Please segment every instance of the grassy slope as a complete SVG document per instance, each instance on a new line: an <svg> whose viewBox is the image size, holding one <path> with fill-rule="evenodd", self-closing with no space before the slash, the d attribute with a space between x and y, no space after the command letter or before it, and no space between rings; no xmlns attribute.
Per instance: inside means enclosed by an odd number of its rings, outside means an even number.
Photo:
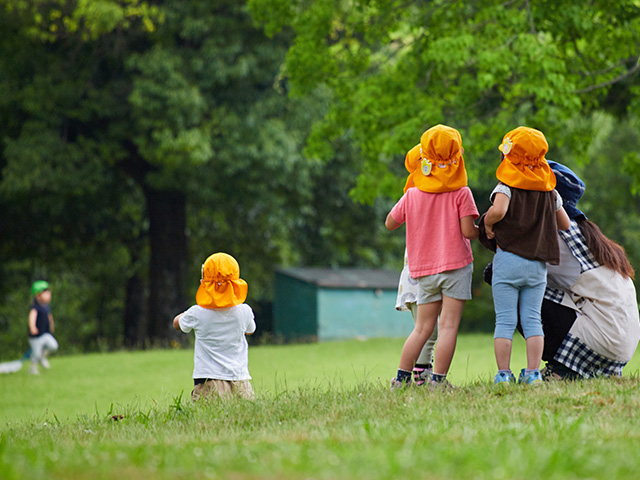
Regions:
<svg viewBox="0 0 640 480"><path fill-rule="evenodd" d="M142 408L168 404L183 391L187 396L192 388L191 375L193 364L192 351L182 350L158 351L52 357L52 370L42 372L40 376L27 375L27 364L18 374L0 375L0 426L7 421L33 419L53 419L54 414L60 421L75 419L78 415L104 414L111 409L134 404ZM404 339L374 339L366 341L350 341L280 346L250 347L250 368L256 393L266 395L300 387L351 387L363 382L387 384L396 371ZM460 337L450 376L452 383L463 385L479 379L489 381L495 370L491 337L486 335L464 335ZM524 364L523 342L518 338L514 347L514 369Z"/></svg>
<svg viewBox="0 0 640 480"><path fill-rule="evenodd" d="M0 478L6 479L209 478L475 478L479 479L510 478L544 479L567 478L637 478L637 450L640 445L640 427L637 362L635 358L623 379L545 385L533 391L516 387L503 394L488 384L494 369L490 336L461 336L452 372L452 380L463 387L450 394L419 389L389 393L387 380L394 372L403 340L384 340L251 348L251 368L258 397L256 401L192 406L178 395L190 390L191 351L163 351L54 358L52 370L34 379L24 372L0 377ZM517 344L514 367L523 361L522 344ZM125 416L117 422L108 413Z"/></svg>

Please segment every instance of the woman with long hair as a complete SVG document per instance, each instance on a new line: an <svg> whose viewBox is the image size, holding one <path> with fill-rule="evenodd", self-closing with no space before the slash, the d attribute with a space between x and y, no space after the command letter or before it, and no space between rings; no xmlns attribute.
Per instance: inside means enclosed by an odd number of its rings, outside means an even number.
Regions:
<svg viewBox="0 0 640 480"><path fill-rule="evenodd" d="M568 230L559 232L560 244L560 265L548 265L548 282L542 309L542 315L545 343L543 358L547 363L542 375L546 380L563 379L592 378L598 376L621 376L623 368L633 356L640 339L640 321L634 283L634 271L622 247L605 236L597 225L591 221L575 205L584 192L584 183L568 168L555 162L549 162L558 182L556 188L562 197L565 209L571 220L571 226Z"/></svg>

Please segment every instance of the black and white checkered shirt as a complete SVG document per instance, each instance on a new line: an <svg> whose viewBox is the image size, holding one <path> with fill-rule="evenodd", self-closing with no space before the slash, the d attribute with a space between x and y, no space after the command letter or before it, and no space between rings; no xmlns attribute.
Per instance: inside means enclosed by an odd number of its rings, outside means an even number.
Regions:
<svg viewBox="0 0 640 480"><path fill-rule="evenodd" d="M592 378L600 376L621 376L623 368L627 362L620 362L609 359L599 354L591 349L577 337L569 333L564 339L553 359L581 375L584 378Z"/></svg>
<svg viewBox="0 0 640 480"><path fill-rule="evenodd" d="M570 229L563 231L559 231L560 236L570 249L574 257L578 260L581 269L580 274L600 266L600 265L595 259L587 246L586 241L580 230L578 224L572 219ZM547 287L544 298L555 303L562 303L564 292L560 290Z"/></svg>

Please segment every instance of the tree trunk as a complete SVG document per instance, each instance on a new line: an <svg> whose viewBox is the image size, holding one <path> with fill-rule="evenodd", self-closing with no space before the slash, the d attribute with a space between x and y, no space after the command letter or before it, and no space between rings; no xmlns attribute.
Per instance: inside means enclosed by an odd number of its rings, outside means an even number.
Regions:
<svg viewBox="0 0 640 480"><path fill-rule="evenodd" d="M139 274L135 273L126 282L124 322L124 343L126 347L133 348L143 347L146 335L147 325L144 304L144 284L142 279Z"/></svg>
<svg viewBox="0 0 640 480"><path fill-rule="evenodd" d="M165 345L168 340L175 337L172 322L175 315L182 312L185 306L183 295L187 254L186 229L186 199L183 192L171 191L162 191L146 186L144 190L148 209L150 254L149 267L149 286L147 330L147 338L153 344Z"/></svg>

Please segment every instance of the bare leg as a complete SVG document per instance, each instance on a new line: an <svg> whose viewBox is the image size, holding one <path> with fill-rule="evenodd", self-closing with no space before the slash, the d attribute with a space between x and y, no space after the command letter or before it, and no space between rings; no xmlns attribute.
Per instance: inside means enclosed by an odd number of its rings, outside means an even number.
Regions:
<svg viewBox="0 0 640 480"><path fill-rule="evenodd" d="M512 340L505 338L494 338L494 348L497 365L499 370L510 370L510 361L512 349Z"/></svg>
<svg viewBox="0 0 640 480"><path fill-rule="evenodd" d="M526 339L527 367L527 368L531 370L539 368L541 361L544 348L544 337L539 335L531 336Z"/></svg>
<svg viewBox="0 0 640 480"><path fill-rule="evenodd" d="M447 374L451 364L455 351L457 340L457 334L465 303L465 300L454 299L443 295L442 308L438 322L439 334L439 339L436 345L434 367L433 372L442 375Z"/></svg>
<svg viewBox="0 0 640 480"><path fill-rule="evenodd" d="M402 352L399 365L399 369L411 371L423 347L433 332L436 322L442 306L442 301L418 305L418 312L414 328L405 343Z"/></svg>
<svg viewBox="0 0 640 480"><path fill-rule="evenodd" d="M438 339L438 322L436 322L432 334L427 341L424 346L419 356L416 361L416 364L421 364L425 365L429 364L433 364L433 356L434 349ZM413 303L409 306L413 318L414 324L417 317L417 303Z"/></svg>

